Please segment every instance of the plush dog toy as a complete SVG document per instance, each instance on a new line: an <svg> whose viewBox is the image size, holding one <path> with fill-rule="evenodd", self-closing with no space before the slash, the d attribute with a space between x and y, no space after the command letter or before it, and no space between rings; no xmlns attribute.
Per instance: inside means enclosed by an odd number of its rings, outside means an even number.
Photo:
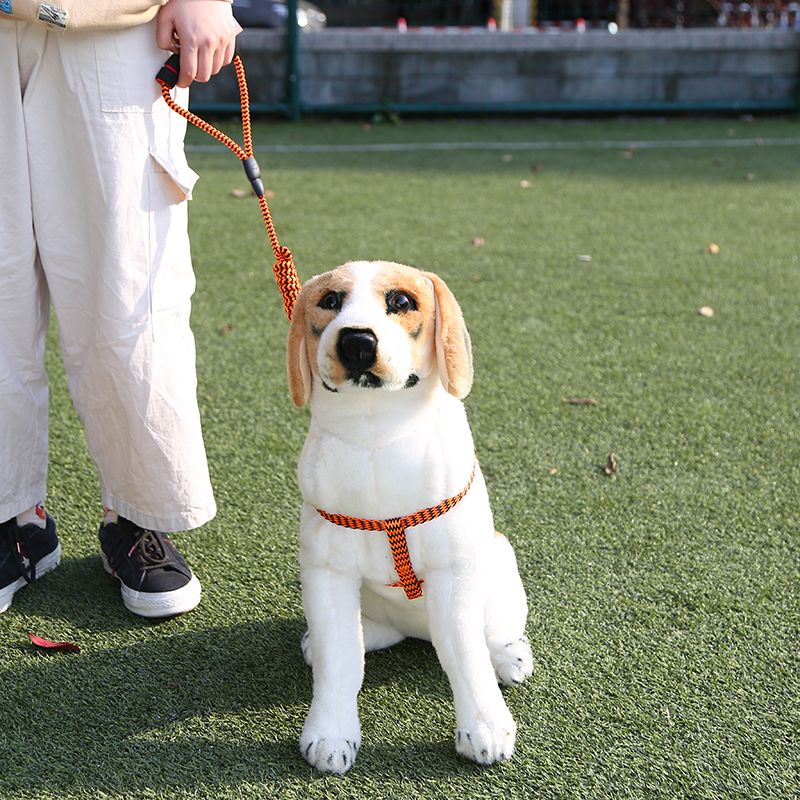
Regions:
<svg viewBox="0 0 800 800"><path fill-rule="evenodd" d="M527 604L512 547L494 528L486 487L477 461L463 403L473 381L470 342L459 305L441 277L402 265L384 262L351 262L306 282L294 307L286 351L291 398L298 407L311 402L311 423L297 468L303 500L299 555L303 602L308 628L302 643L304 656L313 669L313 698L300 740L301 754L320 771L344 773L353 765L361 738L356 699L363 681L365 651L386 648L410 636L432 641L452 687L456 717L455 746L459 754L485 765L511 758L517 728L497 685L520 684L532 671L531 649L525 635Z"/></svg>

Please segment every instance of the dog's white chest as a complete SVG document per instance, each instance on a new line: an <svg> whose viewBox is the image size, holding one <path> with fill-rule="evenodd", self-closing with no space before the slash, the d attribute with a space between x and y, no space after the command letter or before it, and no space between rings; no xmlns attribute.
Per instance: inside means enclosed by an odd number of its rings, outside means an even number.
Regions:
<svg viewBox="0 0 800 800"><path fill-rule="evenodd" d="M474 465L473 445L462 404L442 393L419 413L387 418L384 412L378 420L368 414L352 420L338 420L333 431L329 425L313 422L299 463L300 486L306 503L301 528L302 559L346 571L354 569L377 588L398 580L386 533L347 529L327 522L316 510L377 521L406 516L436 505L465 489ZM457 507L434 520L405 530L410 559L416 571L446 564L453 559L453 539L470 539L469 531L477 526L485 532L493 529L485 489L478 470L477 481Z"/></svg>
<svg viewBox="0 0 800 800"><path fill-rule="evenodd" d="M430 505L459 490L463 476L471 470L474 448L462 404L442 393L435 397L422 398L419 407L410 410L380 408L377 413L364 404L360 410L354 402L352 414L331 420L318 413L313 419L298 466L300 488L306 502L330 512L379 519L405 515Z"/></svg>

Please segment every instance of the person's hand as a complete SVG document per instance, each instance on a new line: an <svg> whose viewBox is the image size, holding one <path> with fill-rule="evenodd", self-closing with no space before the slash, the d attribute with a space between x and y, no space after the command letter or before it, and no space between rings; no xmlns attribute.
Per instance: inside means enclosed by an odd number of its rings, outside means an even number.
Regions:
<svg viewBox="0 0 800 800"><path fill-rule="evenodd" d="M180 73L176 86L183 88L187 87L194 81L206 82L233 59L236 37L242 29L233 17L231 3L220 0L169 0L158 12L156 37L158 46L165 50L180 51Z"/></svg>

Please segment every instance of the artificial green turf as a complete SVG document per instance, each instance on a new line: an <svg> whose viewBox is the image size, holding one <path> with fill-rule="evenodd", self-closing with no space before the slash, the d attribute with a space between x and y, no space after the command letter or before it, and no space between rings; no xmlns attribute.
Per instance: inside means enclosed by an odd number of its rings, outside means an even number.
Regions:
<svg viewBox="0 0 800 800"><path fill-rule="evenodd" d="M195 153L190 161L202 176L192 204L192 237L198 284L193 314L205 435L220 515L200 532L177 537L204 585L204 603L191 615L155 625L125 613L96 553L97 484L67 392L52 336L49 360L52 381L50 509L58 519L65 556L60 570L21 592L0 620L0 795L4 797L281 798L791 798L800 794L800 583L799 524L800 172L798 146L629 150L630 140L797 137L795 120L544 122L261 124L256 144L466 141L620 141L619 149L574 151L447 151L266 154L260 157L281 239L292 248L303 278L349 259L383 257L439 271L460 299L473 337L477 381L467 404L497 523L513 541L528 594L535 672L529 682L505 695L520 728L513 761L487 770L458 759L452 747L453 712L447 684L431 646L415 641L369 656L360 705L364 742L355 767L345 778L318 777L295 747L312 687L297 644L304 629L296 570L297 489L293 469L308 419L286 395L283 361L286 328L256 203L229 194L246 183L232 155ZM79 643L81 655L42 657L27 644L26 631ZM611 450L620 463L616 480L602 470ZM567 398L594 398L598 405L570 405Z"/></svg>

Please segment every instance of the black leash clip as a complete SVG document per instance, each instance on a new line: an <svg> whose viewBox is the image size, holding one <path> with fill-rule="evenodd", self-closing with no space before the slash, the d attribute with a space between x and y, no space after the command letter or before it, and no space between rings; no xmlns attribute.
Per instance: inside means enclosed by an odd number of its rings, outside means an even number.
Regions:
<svg viewBox="0 0 800 800"><path fill-rule="evenodd" d="M156 75L156 81L165 84L170 89L174 88L179 77L180 69L180 53L174 53L164 64Z"/></svg>

